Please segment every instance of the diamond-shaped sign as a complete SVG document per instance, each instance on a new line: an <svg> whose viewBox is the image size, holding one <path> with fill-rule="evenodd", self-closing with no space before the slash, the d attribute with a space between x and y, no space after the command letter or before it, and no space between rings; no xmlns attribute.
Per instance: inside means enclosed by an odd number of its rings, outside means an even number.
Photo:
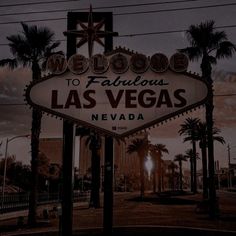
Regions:
<svg viewBox="0 0 236 236"><path fill-rule="evenodd" d="M107 58L109 64L106 63L106 70L96 70L89 68L85 73L82 67L83 73L77 74L68 71L61 75L52 75L45 77L41 80L29 85L26 91L26 97L29 104L47 113L67 119L85 126L94 128L99 131L105 133L118 137L123 137L154 125L165 120L199 106L205 103L208 93L208 88L205 82L201 80L199 76L193 75L185 72L181 73L176 73L169 69L160 73L145 65L145 72L140 71L140 67L136 64L139 70L135 73L134 65L126 64L132 62L131 54L123 53L116 54L117 58L122 57L128 60L119 61L114 64L114 54L105 57L101 57L103 61ZM128 62L120 67L119 62ZM86 64L94 65L91 61ZM114 72L114 65L118 70ZM98 63L97 68L100 68Z"/></svg>

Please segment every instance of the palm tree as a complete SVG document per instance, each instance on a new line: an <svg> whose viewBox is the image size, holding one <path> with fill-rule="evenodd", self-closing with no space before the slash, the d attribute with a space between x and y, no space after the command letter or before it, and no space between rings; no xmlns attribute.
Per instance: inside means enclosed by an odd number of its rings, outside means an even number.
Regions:
<svg viewBox="0 0 236 236"><path fill-rule="evenodd" d="M205 79L209 86L209 94L208 99L206 103L206 121L207 125L208 147L209 174L209 187L210 209L210 217L215 218L217 211L217 206L215 185L214 172L215 174L214 165L214 156L213 133L213 91L212 68L212 64L216 63L218 59L226 58L230 58L236 51L236 46L228 40L226 33L223 31L216 31L214 26L215 22L213 21L209 21L196 25L191 25L187 31L187 38L191 46L180 50L180 52L186 53L189 56L190 60L197 60L201 59L201 67L202 75L203 79Z"/></svg>
<svg viewBox="0 0 236 236"><path fill-rule="evenodd" d="M193 156L191 160L191 191L194 193L198 192L197 191L197 175L196 148L196 142L197 138L196 134L197 130L197 124L198 124L200 120L197 118L187 118L183 124L181 124L181 127L179 131L178 131L180 135L185 135L184 142L189 141L191 141L192 144Z"/></svg>
<svg viewBox="0 0 236 236"><path fill-rule="evenodd" d="M178 154L176 155L175 156L174 161L178 162L179 166L179 185L181 192L183 189L183 178L182 167L182 163L183 161L187 161L186 156L182 154Z"/></svg>
<svg viewBox="0 0 236 236"><path fill-rule="evenodd" d="M147 137L143 137L145 138L137 138L133 140L132 141L130 145L128 145L127 149L127 153L131 154L135 152L137 152L139 159L140 177L140 197L143 198L144 196L145 187L144 182L145 182L144 177L144 160L148 153L150 143Z"/></svg>
<svg viewBox="0 0 236 236"><path fill-rule="evenodd" d="M175 180L176 174L175 170L177 169L177 165L173 162L171 162L168 166L167 168L169 169L169 174L170 172L169 177L169 181L171 188L171 190L175 190Z"/></svg>
<svg viewBox="0 0 236 236"><path fill-rule="evenodd" d="M41 62L43 62L51 55L53 50L59 46L60 42L53 42L54 38L54 33L49 29L45 27L29 26L25 23L21 23L23 30L21 34L17 34L6 37L9 42L9 46L14 58L10 59L4 59L0 61L0 66L8 66L11 70L19 66L17 65L22 65L24 67L30 67L32 71L32 81L35 81L41 78ZM41 128L41 124L42 112L34 108L33 107L32 114L31 144L31 154L32 186L30 194L29 204L29 208L28 223L33 226L36 222L37 201L38 171L38 161L39 141L39 137Z"/></svg>
<svg viewBox="0 0 236 236"><path fill-rule="evenodd" d="M203 179L203 197L204 199L208 198L208 188L207 173L208 175L207 166L207 126L205 122L199 122L197 128L197 138L199 141L199 146L201 150L202 160ZM225 142L224 138L222 136L218 136L219 132L220 134L220 129L213 127L213 140L216 141L221 142L219 143L224 144Z"/></svg>
<svg viewBox="0 0 236 236"><path fill-rule="evenodd" d="M160 193L162 189L162 183L161 179L162 173L162 161L161 156L162 158L162 153L168 153L168 148L167 150L166 145L162 144L150 144L149 148L152 156L153 158L154 169L153 170L153 191L155 194L156 190L156 174L158 174L158 192Z"/></svg>
<svg viewBox="0 0 236 236"><path fill-rule="evenodd" d="M193 186L193 180L194 170L193 166L194 168L194 161L192 160L197 159L198 159L198 153L193 151L193 149L188 149L187 151L186 149L185 155L188 160L189 158L190 164L190 178L191 178L190 183L190 187L191 191L193 191L192 188L193 190L192 184Z"/></svg>
<svg viewBox="0 0 236 236"><path fill-rule="evenodd" d="M80 128L77 128L77 133L81 138L86 137L86 141L85 142L86 146L88 146L90 151L91 151L91 167L92 181L91 188L90 203L90 207L99 208L100 206L100 153L101 145L102 141L100 136L95 132L94 132L87 128L82 127L78 127Z"/></svg>
<svg viewBox="0 0 236 236"><path fill-rule="evenodd" d="M202 164L203 185L203 197L204 199L208 198L208 182L207 178L208 174L207 167L207 128L206 123L200 122L199 122L197 126L197 138L199 141L199 146L201 150Z"/></svg>

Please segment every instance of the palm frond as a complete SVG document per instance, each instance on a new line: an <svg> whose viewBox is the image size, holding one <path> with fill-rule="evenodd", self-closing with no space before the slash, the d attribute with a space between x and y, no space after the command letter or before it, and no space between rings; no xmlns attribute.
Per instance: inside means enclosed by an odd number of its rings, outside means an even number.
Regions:
<svg viewBox="0 0 236 236"><path fill-rule="evenodd" d="M217 63L217 59L226 58L230 58L236 51L236 46L232 43L228 41L226 33L223 31L215 31L215 22L212 20L195 25L190 25L186 32L186 36L190 44L190 47L185 48L178 51L183 52L188 55L190 60L197 60L202 58L201 68L203 76L208 75L211 71L211 65ZM215 56L212 56L213 51L215 54Z"/></svg>
<svg viewBox="0 0 236 236"><path fill-rule="evenodd" d="M130 154L135 153L133 152L138 152L142 150L144 150L146 152L148 150L150 143L150 141L146 138L137 138L133 140L132 141L130 145L128 145L127 149L127 153Z"/></svg>
<svg viewBox="0 0 236 236"><path fill-rule="evenodd" d="M236 45L235 45L229 41L225 41L220 43L218 48L216 52L216 58L220 59L223 58L228 58L232 57L232 56L236 51Z"/></svg>
<svg viewBox="0 0 236 236"><path fill-rule="evenodd" d="M30 49L29 45L25 40L25 38L21 35L12 35L7 37L7 40L11 42L9 44L10 50L14 56L25 55L31 55L32 53L31 49Z"/></svg>
<svg viewBox="0 0 236 236"><path fill-rule="evenodd" d="M23 29L23 32L21 33L25 34L26 33L27 34L29 30L29 27L26 23L22 22L21 21L21 25Z"/></svg>
<svg viewBox="0 0 236 236"><path fill-rule="evenodd" d="M195 157L195 152L194 154L193 149L188 149L187 151L186 149L185 156L186 158L191 160L192 159ZM199 153L196 153L196 159L199 159Z"/></svg>
<svg viewBox="0 0 236 236"><path fill-rule="evenodd" d="M17 68L18 65L17 60L18 59L3 59L1 60L0 61L0 66L2 67L7 66L11 69L13 69Z"/></svg>
<svg viewBox="0 0 236 236"><path fill-rule="evenodd" d="M214 21L205 21L207 22L203 22L198 25L191 25L187 31L186 34L187 34L187 38L190 43L191 46L196 47L197 47L203 51L205 47L206 48L210 46L208 45L211 45L210 40L211 39L210 36L213 32L214 26Z"/></svg>
<svg viewBox="0 0 236 236"><path fill-rule="evenodd" d="M191 61L198 60L202 55L202 50L198 47L196 47L192 46L194 47L189 47L181 49L178 49L179 52L184 53L188 56Z"/></svg>
<svg viewBox="0 0 236 236"><path fill-rule="evenodd" d="M196 25L190 25L189 29L186 32L186 36L192 47L199 47L200 49L201 41L201 36L199 32L200 31L198 26Z"/></svg>
<svg viewBox="0 0 236 236"><path fill-rule="evenodd" d="M23 22L21 23L23 30L20 34L11 35L7 37L9 44L10 50L13 55L19 64L23 65L24 67L28 66L32 66L33 62L39 63L41 59L46 59L47 55L50 55L55 48L59 46L59 42L53 42L54 33L50 29L46 27L38 27L35 25L29 26ZM11 63L13 61L1 61L5 64L9 63L10 66L14 67L15 65Z"/></svg>
<svg viewBox="0 0 236 236"><path fill-rule="evenodd" d="M61 44L59 43L61 42L57 41L53 43L47 47L46 48L45 52L51 52Z"/></svg>
<svg viewBox="0 0 236 236"><path fill-rule="evenodd" d="M209 40L210 44L208 45L209 49L210 47L214 48L218 47L219 43L221 43L223 41L227 40L227 36L225 32L223 31L215 31L217 32L212 32L209 36Z"/></svg>
<svg viewBox="0 0 236 236"><path fill-rule="evenodd" d="M218 135L221 131L219 128L215 127L214 126L212 131L213 137L213 141L217 141L221 143L221 144L225 144L225 142L224 137Z"/></svg>
<svg viewBox="0 0 236 236"><path fill-rule="evenodd" d="M184 137L183 142L190 142L188 141L192 142L192 137L190 136L186 136L188 137Z"/></svg>
<svg viewBox="0 0 236 236"><path fill-rule="evenodd" d="M183 161L187 161L187 159L185 155L181 154L176 154L178 155L175 155L174 161L179 161L177 162Z"/></svg>
<svg viewBox="0 0 236 236"><path fill-rule="evenodd" d="M169 152L167 148L166 149L166 145L162 144L149 144L149 151L150 149L151 153L155 153L160 155L161 157L162 155L162 153L166 153L168 154Z"/></svg>
<svg viewBox="0 0 236 236"><path fill-rule="evenodd" d="M213 139L215 141L217 141L221 143L221 144L225 144L225 141L223 137L221 136L214 136Z"/></svg>
<svg viewBox="0 0 236 236"><path fill-rule="evenodd" d="M195 131L196 131L197 127L197 125L200 121L200 119L196 118L190 118L190 117L186 119L182 125L181 123L180 130L177 132L181 135L192 136Z"/></svg>

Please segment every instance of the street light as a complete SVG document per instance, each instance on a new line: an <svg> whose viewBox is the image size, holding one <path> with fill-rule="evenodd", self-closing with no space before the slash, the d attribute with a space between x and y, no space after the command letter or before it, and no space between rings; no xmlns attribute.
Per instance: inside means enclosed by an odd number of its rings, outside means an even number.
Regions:
<svg viewBox="0 0 236 236"><path fill-rule="evenodd" d="M231 148L235 148L236 146L232 146L230 147L229 143L227 147L228 153L228 189L231 190L232 186L232 182L231 167L231 152L230 154Z"/></svg>
<svg viewBox="0 0 236 236"><path fill-rule="evenodd" d="M31 135L26 134L28 135L21 135L15 136L9 139L7 137L5 150L4 165L3 181L2 188L2 196L1 209L3 209L4 204L5 188L6 176L7 160L7 159L8 143L14 140L15 139L23 137L27 137L26 138L30 136Z"/></svg>

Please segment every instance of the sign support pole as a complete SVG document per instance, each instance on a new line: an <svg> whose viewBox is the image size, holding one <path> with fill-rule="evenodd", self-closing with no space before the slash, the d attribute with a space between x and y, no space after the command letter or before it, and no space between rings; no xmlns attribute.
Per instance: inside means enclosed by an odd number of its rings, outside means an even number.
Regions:
<svg viewBox="0 0 236 236"><path fill-rule="evenodd" d="M104 235L110 235L112 236L113 232L113 180L114 172L113 174L114 164L113 162L114 158L114 142L113 137L109 136L111 137L105 137L105 148L104 179L104 198L103 219L103 231ZM110 13L105 20L105 30L112 32L113 30L113 18L112 13ZM112 36L109 36L105 37L105 53L113 50L113 38Z"/></svg>
<svg viewBox="0 0 236 236"><path fill-rule="evenodd" d="M105 153L104 174L104 199L103 220L103 231L104 235L112 235L113 229L113 157L114 159L113 150L113 138L111 137L106 137L105 140Z"/></svg>
<svg viewBox="0 0 236 236"><path fill-rule="evenodd" d="M74 166L74 124L65 120L63 122L63 157L62 180L62 195L61 199L62 203L62 213L61 220L59 228L61 236L72 236L73 230L73 200ZM72 55L76 53L76 39L73 37L67 37L67 56L68 58ZM76 22L68 16L67 27L68 30L76 28Z"/></svg>
<svg viewBox="0 0 236 236"><path fill-rule="evenodd" d="M63 176L62 183L62 206L61 229L61 235L64 236L72 236L73 210L73 189L74 177L73 172L74 174L73 168L74 170L74 124L64 120L63 125L63 173L62 178Z"/></svg>

